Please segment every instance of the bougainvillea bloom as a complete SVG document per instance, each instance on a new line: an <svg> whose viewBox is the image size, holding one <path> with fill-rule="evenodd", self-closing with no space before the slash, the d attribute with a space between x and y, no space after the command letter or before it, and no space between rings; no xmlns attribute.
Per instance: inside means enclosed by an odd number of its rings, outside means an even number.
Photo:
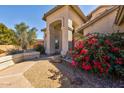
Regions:
<svg viewBox="0 0 124 93"><path fill-rule="evenodd" d="M110 40L105 40L105 43L108 45L112 46L112 42L111 44Z"/></svg>
<svg viewBox="0 0 124 93"><path fill-rule="evenodd" d="M121 58L116 58L116 64L120 64L120 65L124 63L123 59Z"/></svg>
<svg viewBox="0 0 124 93"><path fill-rule="evenodd" d="M100 65L100 62L99 61L95 61L93 60L94 65L98 65L96 66Z"/></svg>
<svg viewBox="0 0 124 93"><path fill-rule="evenodd" d="M119 65L117 66L122 67L124 63L124 51L122 51L120 45L121 45L119 40L119 44L118 44L117 45L116 39L119 39L115 37L113 41L112 39L114 35L110 35L106 34L108 35L93 34L89 34L85 36L84 35L82 42L81 40L75 43L74 49L72 53L73 61L72 60L72 65L75 66L79 67L79 68L89 72L100 74L111 74L114 70L116 65ZM107 35L107 39L106 37ZM119 47L117 46L119 45Z"/></svg>
<svg viewBox="0 0 124 93"><path fill-rule="evenodd" d="M116 47L114 47L113 49L112 47L112 52L119 52L120 49Z"/></svg>
<svg viewBox="0 0 124 93"><path fill-rule="evenodd" d="M81 54L87 54L88 52L88 50L86 49L82 49L80 53Z"/></svg>
<svg viewBox="0 0 124 93"><path fill-rule="evenodd" d="M110 56L103 56L103 59L107 61L110 59Z"/></svg>
<svg viewBox="0 0 124 93"><path fill-rule="evenodd" d="M77 64L73 59L72 64L72 66L76 66Z"/></svg>
<svg viewBox="0 0 124 93"><path fill-rule="evenodd" d="M84 47L83 44L83 42L81 41L79 41L75 43L75 48L79 49Z"/></svg>
<svg viewBox="0 0 124 93"><path fill-rule="evenodd" d="M98 40L94 38L88 40L88 44L93 44L97 43Z"/></svg>
<svg viewBox="0 0 124 93"><path fill-rule="evenodd" d="M87 70L87 71L92 69L92 66L90 65L86 65L86 63L83 63L82 65L82 69Z"/></svg>
<svg viewBox="0 0 124 93"><path fill-rule="evenodd" d="M84 59L85 61L89 61L90 57L89 56L85 56Z"/></svg>
<svg viewBox="0 0 124 93"><path fill-rule="evenodd" d="M93 35L89 33L85 36L88 36Z"/></svg>

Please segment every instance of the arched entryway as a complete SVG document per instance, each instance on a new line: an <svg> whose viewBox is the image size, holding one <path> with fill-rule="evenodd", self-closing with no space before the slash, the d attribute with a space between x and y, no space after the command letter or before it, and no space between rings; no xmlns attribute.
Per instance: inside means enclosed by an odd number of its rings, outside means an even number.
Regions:
<svg viewBox="0 0 124 93"><path fill-rule="evenodd" d="M60 54L62 49L62 32L61 27L62 23L61 20L58 20L53 22L49 25L50 35L50 54Z"/></svg>

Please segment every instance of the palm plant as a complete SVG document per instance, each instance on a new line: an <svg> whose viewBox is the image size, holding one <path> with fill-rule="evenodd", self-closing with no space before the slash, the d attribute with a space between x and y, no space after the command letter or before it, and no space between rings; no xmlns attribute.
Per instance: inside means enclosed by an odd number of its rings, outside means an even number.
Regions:
<svg viewBox="0 0 124 93"><path fill-rule="evenodd" d="M29 25L28 27L25 23L19 23L21 24L16 24L15 27L16 31L15 32L15 44L19 46L23 49L25 50L26 49L33 44L36 39L36 33L37 29L35 28L29 29Z"/></svg>
<svg viewBox="0 0 124 93"><path fill-rule="evenodd" d="M35 43L36 39L36 33L37 29L35 28L33 28L29 30L28 33L28 38L27 38L29 45L33 45Z"/></svg>

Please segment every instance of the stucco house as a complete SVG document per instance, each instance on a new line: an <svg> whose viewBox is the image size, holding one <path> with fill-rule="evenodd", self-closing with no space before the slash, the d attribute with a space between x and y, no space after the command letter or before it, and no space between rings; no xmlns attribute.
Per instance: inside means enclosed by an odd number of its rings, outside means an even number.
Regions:
<svg viewBox="0 0 124 93"><path fill-rule="evenodd" d="M57 53L63 55L65 55L69 49L70 48L73 46L74 33L82 33L80 34L85 35L88 33L98 32L101 33L110 33L119 31L120 32L124 32L124 6L123 6L103 5L99 6L88 15L86 16L77 5L60 5L62 6L57 6L52 9L43 15L43 20L46 21L46 28L42 29L42 32L43 30L45 35L44 38L44 44L46 51L47 54L53 54Z"/></svg>

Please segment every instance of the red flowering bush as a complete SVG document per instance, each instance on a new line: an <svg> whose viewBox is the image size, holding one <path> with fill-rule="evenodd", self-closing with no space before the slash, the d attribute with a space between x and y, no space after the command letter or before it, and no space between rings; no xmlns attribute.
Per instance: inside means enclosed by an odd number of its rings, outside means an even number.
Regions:
<svg viewBox="0 0 124 93"><path fill-rule="evenodd" d="M116 34L104 34L95 33L91 34L87 34L82 40L75 42L75 44L74 48L71 53L72 53L72 59L73 57L72 65L75 66L76 66L86 71L94 73L98 73L105 74L112 73L115 69L118 66L123 68L124 62L124 51L122 50L122 46L124 47L122 44L124 43L124 42L120 40L124 40L124 39Z"/></svg>

